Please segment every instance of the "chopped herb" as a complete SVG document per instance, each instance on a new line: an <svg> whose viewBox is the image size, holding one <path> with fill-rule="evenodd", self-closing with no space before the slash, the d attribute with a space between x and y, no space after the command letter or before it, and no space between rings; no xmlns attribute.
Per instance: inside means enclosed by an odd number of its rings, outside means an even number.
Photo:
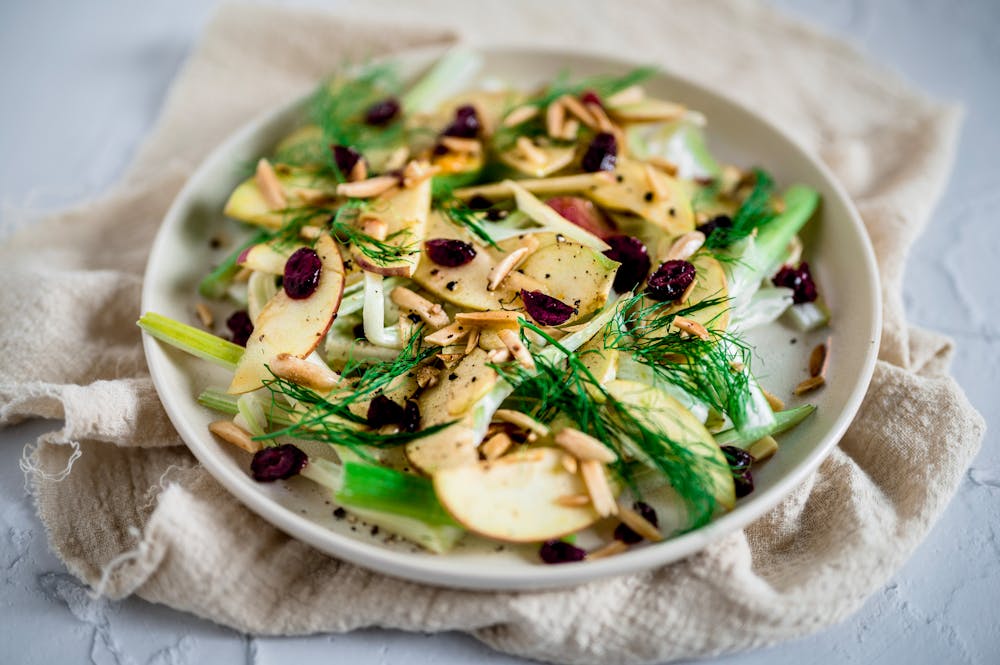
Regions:
<svg viewBox="0 0 1000 665"><path fill-rule="evenodd" d="M717 249L727 247L737 241L751 235L754 229L763 226L777 216L770 202L774 187L774 182L768 174L760 169L755 169L755 183L752 190L740 207L732 217L732 227L720 227L713 230L706 240L705 247L712 249Z"/></svg>

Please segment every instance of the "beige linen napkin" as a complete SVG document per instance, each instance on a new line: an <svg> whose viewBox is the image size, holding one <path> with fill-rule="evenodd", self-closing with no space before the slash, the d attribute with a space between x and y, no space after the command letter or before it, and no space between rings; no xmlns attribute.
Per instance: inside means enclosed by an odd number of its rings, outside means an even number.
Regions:
<svg viewBox="0 0 1000 665"><path fill-rule="evenodd" d="M926 222L945 181L954 147L958 113L914 93L843 45L754 4L686 2L357 3L353 10L381 20L368 24L320 14L245 7L221 9L172 89L161 118L124 181L108 196L23 231L0 248L7 281L0 293L0 311L18 313L0 320L0 424L36 416L65 419L64 429L45 435L24 457L30 485L54 549L74 574L97 586L116 598L132 593L246 631L271 635L345 630L374 625L422 631L462 630L503 651L556 662L579 663L645 662L713 654L764 645L814 631L848 616L902 564L949 500L981 440L984 424L947 372L951 343L936 335L906 326L899 286L908 249ZM158 222L186 176L214 145L256 113L306 90L344 57L381 53L454 39L422 18L456 28L473 44L505 38L521 42L576 45L655 61L738 97L791 131L830 165L856 200L876 246L885 294L885 331L878 365L868 396L849 432L815 475L762 520L682 562L649 572L558 591L531 593L479 593L444 590L398 581L326 557L269 526L224 492L189 455L161 410L142 357L137 328L141 275Z"/></svg>

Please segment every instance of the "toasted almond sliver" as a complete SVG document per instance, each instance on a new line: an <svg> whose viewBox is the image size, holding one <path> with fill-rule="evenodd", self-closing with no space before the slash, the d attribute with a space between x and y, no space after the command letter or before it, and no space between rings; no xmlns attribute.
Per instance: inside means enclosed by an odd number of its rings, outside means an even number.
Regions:
<svg viewBox="0 0 1000 665"><path fill-rule="evenodd" d="M416 371L416 382L420 388L428 388L436 385L439 381L439 377L440 371L437 369L428 365L420 365Z"/></svg>
<svg viewBox="0 0 1000 665"><path fill-rule="evenodd" d="M450 368L459 362L465 355L461 353L440 353L435 356L444 364L446 368Z"/></svg>
<svg viewBox="0 0 1000 665"><path fill-rule="evenodd" d="M252 454L261 450L263 446L259 441L253 441L249 432L248 432L230 420L221 420L210 423L208 426L209 431L224 441L240 448L247 452Z"/></svg>
<svg viewBox="0 0 1000 665"><path fill-rule="evenodd" d="M361 231L366 235L375 240L384 241L388 233L388 223L382 219L371 217L365 217L361 223Z"/></svg>
<svg viewBox="0 0 1000 665"><path fill-rule="evenodd" d="M450 323L450 319L444 311L440 304L434 303L405 287L400 286L394 288L390 293L390 299L400 307L418 314L428 324L436 329L442 328Z"/></svg>
<svg viewBox="0 0 1000 665"><path fill-rule="evenodd" d="M811 352L809 360L809 372L811 377L821 376L825 376L828 367L831 338L828 337L825 343L818 344Z"/></svg>
<svg viewBox="0 0 1000 665"><path fill-rule="evenodd" d="M602 464L594 460L586 460L579 463L580 472L588 491L595 509L600 516L605 517L616 514L619 507L615 501Z"/></svg>
<svg viewBox="0 0 1000 665"><path fill-rule="evenodd" d="M574 428L568 427L557 432L553 440L560 446L580 460L593 460L607 464L612 463L617 460L617 455L597 439Z"/></svg>
<svg viewBox="0 0 1000 665"><path fill-rule="evenodd" d="M565 107L557 100L547 106L546 113L546 130L548 135L554 138L559 138L562 136L566 113Z"/></svg>
<svg viewBox="0 0 1000 665"><path fill-rule="evenodd" d="M676 316L673 320L673 325L682 331L692 336L696 336L705 341L710 340L710 335L703 325L695 321L680 316Z"/></svg>
<svg viewBox="0 0 1000 665"><path fill-rule="evenodd" d="M491 271L487 288L490 292L496 290L508 275L516 269L519 264L538 248L539 242L537 238L533 234L525 237L521 247L508 253Z"/></svg>
<svg viewBox="0 0 1000 665"><path fill-rule="evenodd" d="M798 384L793 391L795 395L802 395L817 389L825 385L825 380L824 376L820 375L819 376L811 377Z"/></svg>
<svg viewBox="0 0 1000 665"><path fill-rule="evenodd" d="M546 159L546 154L529 138L525 136L519 136L516 141L517 150L529 161L537 165L545 164Z"/></svg>
<svg viewBox="0 0 1000 665"><path fill-rule="evenodd" d="M403 146L394 150L387 159L384 166L385 171L392 171L403 168L406 164L410 154L408 146Z"/></svg>
<svg viewBox="0 0 1000 665"><path fill-rule="evenodd" d="M440 167L433 165L425 161L412 160L406 164L403 170L403 186L406 188L412 188L430 178L440 171Z"/></svg>
<svg viewBox="0 0 1000 665"><path fill-rule="evenodd" d="M214 321L214 317L210 309L203 303L197 303L195 307L195 312L203 326L210 329Z"/></svg>
<svg viewBox="0 0 1000 665"><path fill-rule="evenodd" d="M482 145L480 140L447 136L441 136L438 141L439 143L450 151L458 153L477 154L482 153Z"/></svg>
<svg viewBox="0 0 1000 665"><path fill-rule="evenodd" d="M299 229L299 236L307 240L314 240L319 238L323 231L320 227L310 225L306 225Z"/></svg>
<svg viewBox="0 0 1000 665"><path fill-rule="evenodd" d="M320 390L332 390L340 381L340 376L332 370L287 353L279 353L270 361L268 366L275 375L301 385Z"/></svg>
<svg viewBox="0 0 1000 665"><path fill-rule="evenodd" d="M309 204L317 204L334 199L336 195L330 191L315 188L301 187L289 187L287 190L289 195L297 199L302 203Z"/></svg>
<svg viewBox="0 0 1000 665"><path fill-rule="evenodd" d="M639 103L645 98L645 91L640 85L632 85L606 98L604 101L609 107L615 107Z"/></svg>
<svg viewBox="0 0 1000 665"><path fill-rule="evenodd" d="M557 497L553 502L559 505L569 507L581 507L590 504L590 497L586 494L569 494Z"/></svg>
<svg viewBox="0 0 1000 665"><path fill-rule="evenodd" d="M564 454L561 459L562 466L568 473L573 474L577 473L578 469L578 462L577 458L569 454Z"/></svg>
<svg viewBox="0 0 1000 665"><path fill-rule="evenodd" d="M477 347L478 347L481 333L480 329L476 328L470 332L469 336L466 343L465 352L466 355L470 353Z"/></svg>
<svg viewBox="0 0 1000 665"><path fill-rule="evenodd" d="M599 548L588 553L587 560L597 560L617 555L622 553L628 550L629 546L623 542L618 540L613 540Z"/></svg>
<svg viewBox="0 0 1000 665"><path fill-rule="evenodd" d="M652 193L655 200L661 200L665 199L669 196L669 192L662 179L662 174L657 171L653 165L646 163L642 165L648 187Z"/></svg>
<svg viewBox="0 0 1000 665"><path fill-rule="evenodd" d="M603 132L615 133L616 127L612 122L600 104L592 102L588 102L585 106L594 118L598 129ZM622 142L617 145L624 145Z"/></svg>
<svg viewBox="0 0 1000 665"><path fill-rule="evenodd" d="M537 367L531 354L521 341L517 332L509 328L501 328L498 333L501 340L509 350L511 354L525 369L533 370Z"/></svg>
<svg viewBox="0 0 1000 665"><path fill-rule="evenodd" d="M749 446L747 450L753 457L755 461L760 461L769 458L778 451L778 444L773 436L768 435L756 441Z"/></svg>
<svg viewBox="0 0 1000 665"><path fill-rule="evenodd" d="M579 134L580 124L579 120L575 118L571 118L564 121L562 132L559 138L571 141L576 140Z"/></svg>
<svg viewBox="0 0 1000 665"><path fill-rule="evenodd" d="M484 442L481 446L481 450L483 455L487 461L491 461L500 457L513 445L513 441L507 433L503 432L498 432Z"/></svg>
<svg viewBox="0 0 1000 665"><path fill-rule="evenodd" d="M539 108L535 106L524 105L513 109L506 115L501 124L506 127L512 127L527 121L537 116L539 112Z"/></svg>
<svg viewBox="0 0 1000 665"><path fill-rule="evenodd" d="M577 98L570 95L564 95L558 100L570 114L572 114L591 129L598 129L598 123L594 116Z"/></svg>
<svg viewBox="0 0 1000 665"><path fill-rule="evenodd" d="M675 240L667 254L666 260L686 260L689 258L702 247L706 239L704 233L697 231L692 231L682 235Z"/></svg>
<svg viewBox="0 0 1000 665"><path fill-rule="evenodd" d="M498 409L494 415L494 419L501 422L505 422L543 437L548 435L550 431L546 425L523 413L509 409Z"/></svg>
<svg viewBox="0 0 1000 665"><path fill-rule="evenodd" d="M490 362L498 364L506 362L510 360L510 351L506 348L491 350L487 355Z"/></svg>
<svg viewBox="0 0 1000 665"><path fill-rule="evenodd" d="M391 176L383 175L356 182L341 183L337 185L337 194L341 196L352 198L372 198L380 195L395 187L400 183L396 176Z"/></svg>
<svg viewBox="0 0 1000 665"><path fill-rule="evenodd" d="M681 295L678 302L683 303L688 301L697 283L697 277L695 277Z"/></svg>
<svg viewBox="0 0 1000 665"><path fill-rule="evenodd" d="M287 202L282 185L278 179L274 169L269 161L262 157L258 162L255 173L255 182L265 202L270 210L280 210L287 207Z"/></svg>
<svg viewBox="0 0 1000 665"><path fill-rule="evenodd" d="M618 505L618 517L623 523L644 538L652 542L659 542L664 539L658 528L648 521L639 513L620 503Z"/></svg>
<svg viewBox="0 0 1000 665"><path fill-rule="evenodd" d="M778 396L761 387L761 391L773 411L781 411L785 409L785 403Z"/></svg>
<svg viewBox="0 0 1000 665"><path fill-rule="evenodd" d="M515 328L519 327L518 321L521 315L519 312L508 310L489 310L478 312L461 312L456 314L456 321L469 326L492 328L500 327Z"/></svg>
<svg viewBox="0 0 1000 665"><path fill-rule="evenodd" d="M469 334L471 327L463 324L459 321L453 323L442 328L431 334L424 337L424 341L433 344L444 347L456 343Z"/></svg>
<svg viewBox="0 0 1000 665"><path fill-rule="evenodd" d="M347 176L347 180L351 182L356 182L366 180L368 175L366 160L362 158L357 160Z"/></svg>

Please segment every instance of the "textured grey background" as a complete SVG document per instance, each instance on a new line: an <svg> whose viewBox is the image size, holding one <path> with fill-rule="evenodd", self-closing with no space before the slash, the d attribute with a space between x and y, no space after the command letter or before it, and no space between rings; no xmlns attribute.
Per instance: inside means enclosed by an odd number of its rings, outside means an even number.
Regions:
<svg viewBox="0 0 1000 665"><path fill-rule="evenodd" d="M822 663L997 663L1000 645L1000 438L993 429L1000 423L994 407L1000 394L1000 302L994 270L1000 255L1000 53L1000 3L996 0L807 0L779 0L774 4L855 43L872 57L939 98L962 102L967 114L951 184L910 261L904 293L912 321L950 334L958 345L954 372L991 425L985 445L944 517L896 578L872 597L859 614L843 624L801 641L715 661L732 665ZM69 2L62 0L1 0L0 17L0 230L29 223L41 212L93 197L114 183L154 120L166 91L210 13L213 3L196 0ZM461 635L422 636L373 629L348 635L290 639L251 639L203 621L134 599L119 603L90 600L49 551L16 467L22 445L53 426L35 422L0 432L0 659L3 663L153 665L244 662L258 664L301 663L519 663L489 651Z"/></svg>

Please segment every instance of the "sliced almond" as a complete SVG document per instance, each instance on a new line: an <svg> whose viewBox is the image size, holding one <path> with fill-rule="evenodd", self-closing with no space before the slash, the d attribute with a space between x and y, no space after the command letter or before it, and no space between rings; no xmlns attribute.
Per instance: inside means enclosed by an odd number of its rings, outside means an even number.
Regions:
<svg viewBox="0 0 1000 665"><path fill-rule="evenodd" d="M395 176L382 175L355 182L342 183L338 184L336 190L338 195L350 198L372 198L381 195L399 184L399 179Z"/></svg>
<svg viewBox="0 0 1000 665"><path fill-rule="evenodd" d="M507 433L503 432L498 432L484 442L481 446L481 451L484 457L487 461L491 461L500 457L513 445L513 441Z"/></svg>
<svg viewBox="0 0 1000 665"><path fill-rule="evenodd" d="M438 139L439 144L443 146L453 153L478 154L482 152L482 144L479 140L466 138L447 136L443 136Z"/></svg>
<svg viewBox="0 0 1000 665"><path fill-rule="evenodd" d="M590 502L590 497L586 494L569 494L560 496L555 499L555 503L558 505L570 507L580 507L588 505Z"/></svg>
<svg viewBox="0 0 1000 665"><path fill-rule="evenodd" d="M666 260L687 260L705 244L706 236L701 231L692 231L682 235L675 240L667 254Z"/></svg>
<svg viewBox="0 0 1000 665"><path fill-rule="evenodd" d="M531 139L525 136L519 136L515 144L517 149L525 159L537 165L544 164L547 158L545 152L538 147Z"/></svg>
<svg viewBox="0 0 1000 665"><path fill-rule="evenodd" d="M513 127L533 118L538 115L540 109L536 106L525 105L516 108L506 115L501 124L506 127Z"/></svg>
<svg viewBox="0 0 1000 665"><path fill-rule="evenodd" d="M598 123L593 114L577 98L570 95L564 95L557 100L569 113L573 115L583 123L592 129L598 129Z"/></svg>
<svg viewBox="0 0 1000 665"><path fill-rule="evenodd" d="M597 549L587 553L587 560L597 560L617 555L623 553L628 550L628 545L621 541L617 540L613 540Z"/></svg>
<svg viewBox="0 0 1000 665"><path fill-rule="evenodd" d="M509 409L498 409L494 415L494 420L511 424L517 427L536 434L543 437L548 435L550 431L548 426L521 412Z"/></svg>
<svg viewBox="0 0 1000 665"><path fill-rule="evenodd" d="M811 352L809 360L809 372L811 377L821 376L825 376L829 362L829 353L831 338L828 337L825 343L818 344Z"/></svg>
<svg viewBox="0 0 1000 665"><path fill-rule="evenodd" d="M520 336L513 329L507 328L501 328L498 333L500 338L512 355L525 369L534 370L536 367L533 357L527 348L521 341Z"/></svg>
<svg viewBox="0 0 1000 665"><path fill-rule="evenodd" d="M384 167L386 171L392 171L403 168L406 164L408 160L410 152L408 147L402 146L393 151L386 160Z"/></svg>
<svg viewBox="0 0 1000 665"><path fill-rule="evenodd" d="M445 367L449 369L459 362L466 355L462 353L440 353L435 356L443 363Z"/></svg>
<svg viewBox="0 0 1000 665"><path fill-rule="evenodd" d="M578 137L580 126L580 121L574 118L564 120L562 132L559 137L564 140L571 141L575 141Z"/></svg>
<svg viewBox="0 0 1000 665"><path fill-rule="evenodd" d="M420 388L430 388L437 384L439 380L440 371L437 369L428 365L420 365L416 371L416 382Z"/></svg>
<svg viewBox="0 0 1000 665"><path fill-rule="evenodd" d="M449 324L450 320L440 304L434 303L405 287L400 286L393 289L390 293L390 299L400 307L413 312L420 316L427 324L436 329L443 328Z"/></svg>
<svg viewBox="0 0 1000 665"><path fill-rule="evenodd" d="M793 391L795 395L802 395L817 389L825 385L825 379L823 375L818 375L807 379L798 384Z"/></svg>
<svg viewBox="0 0 1000 665"><path fill-rule="evenodd" d="M508 310L487 310L489 311L471 312L461 312L456 314L456 321L469 326L488 328L499 328L503 327L515 329L519 327L518 321L521 316L520 312Z"/></svg>
<svg viewBox="0 0 1000 665"><path fill-rule="evenodd" d="M773 411L781 411L785 409L785 403L778 396L761 387L761 391Z"/></svg>
<svg viewBox="0 0 1000 665"><path fill-rule="evenodd" d="M572 455L568 454L564 454L561 461L563 467L568 473L573 474L577 473L578 469L578 462L577 458Z"/></svg>
<svg viewBox="0 0 1000 665"><path fill-rule="evenodd" d="M489 280L487 287L488 291L495 291L508 275L517 268L519 264L538 248L539 242L533 233L532 235L525 236L522 246L517 249L510 252L491 270Z"/></svg>
<svg viewBox="0 0 1000 665"><path fill-rule="evenodd" d="M635 104L645 99L645 91L640 85L632 85L608 97L604 101L608 106L613 107Z"/></svg>
<svg viewBox="0 0 1000 665"><path fill-rule="evenodd" d="M586 486L595 510L603 518L617 513L619 507L616 503L605 473L604 467L600 462L593 460L580 461L580 472Z"/></svg>
<svg viewBox="0 0 1000 665"><path fill-rule="evenodd" d="M240 427L230 420L221 420L210 423L208 426L209 431L224 441L238 447L247 452L252 454L260 451L263 447L261 442L252 440L250 433Z"/></svg>
<svg viewBox="0 0 1000 665"><path fill-rule="evenodd" d="M464 325L459 321L455 322L442 328L431 334L424 337L424 341L433 344L444 347L455 344L469 334L471 327Z"/></svg>
<svg viewBox="0 0 1000 665"><path fill-rule="evenodd" d="M382 219L371 217L365 217L361 223L361 232L375 240L384 241L387 236L388 230L388 223Z"/></svg>
<svg viewBox="0 0 1000 665"><path fill-rule="evenodd" d="M760 461L768 458L774 455L778 449L778 444L773 436L765 436L750 445L747 450L753 457L755 461Z"/></svg>
<svg viewBox="0 0 1000 665"><path fill-rule="evenodd" d="M286 353L279 353L270 362L268 366L275 375L301 385L321 391L329 391L339 384L341 377L331 369L327 368Z"/></svg>
<svg viewBox="0 0 1000 665"><path fill-rule="evenodd" d="M600 104L593 102L588 102L585 106L595 120L597 127L601 132L616 133L616 126L612 122ZM619 145L623 145L621 142Z"/></svg>
<svg viewBox="0 0 1000 665"><path fill-rule="evenodd" d="M618 505L618 517L623 523L644 538L652 542L659 542L664 539L658 528L646 519L639 513L620 503Z"/></svg>
<svg viewBox="0 0 1000 665"><path fill-rule="evenodd" d="M479 344L481 332L478 328L471 331L467 340L465 350L465 354L470 354Z"/></svg>
<svg viewBox="0 0 1000 665"><path fill-rule="evenodd" d="M565 107L557 100L547 106L546 113L546 130L548 135L554 138L559 138L562 136L566 113Z"/></svg>
<svg viewBox="0 0 1000 665"><path fill-rule="evenodd" d="M695 321L679 316L675 316L672 322L675 327L689 335L697 337L705 341L711 340L711 336L703 325Z"/></svg>
<svg viewBox="0 0 1000 665"><path fill-rule="evenodd" d="M489 352L487 356L488 360L492 363L498 364L506 362L510 360L510 352L505 346L504 348L496 349Z"/></svg>
<svg viewBox="0 0 1000 665"><path fill-rule="evenodd" d="M365 180L368 176L366 160L364 159L358 159L353 166L347 176L347 180L350 182L356 182Z"/></svg>
<svg viewBox="0 0 1000 665"><path fill-rule="evenodd" d="M299 233L300 237L307 240L313 240L318 239L321 234L322 236L323 230L319 227L310 225L306 225L300 228Z"/></svg>
<svg viewBox="0 0 1000 665"><path fill-rule="evenodd" d="M214 317L210 309L203 303L196 303L195 310L196 314L204 327L210 329L214 322Z"/></svg>
<svg viewBox="0 0 1000 665"><path fill-rule="evenodd" d="M305 204L314 205L329 201L335 198L335 194L329 191L315 188L301 187L289 187L287 190L288 194Z"/></svg>
<svg viewBox="0 0 1000 665"><path fill-rule="evenodd" d="M440 171L440 167L431 164L422 160L412 160L406 164L403 170L403 186L406 188L412 188L427 180Z"/></svg>
<svg viewBox="0 0 1000 665"><path fill-rule="evenodd" d="M255 174L255 183L269 209L274 210L280 210L287 207L287 202L282 185L278 179L274 169L269 161L262 157L257 164Z"/></svg>
<svg viewBox="0 0 1000 665"><path fill-rule="evenodd" d="M567 427L559 431L554 438L554 442L582 461L593 460L606 464L612 463L617 460L617 455L597 439L574 428Z"/></svg>

